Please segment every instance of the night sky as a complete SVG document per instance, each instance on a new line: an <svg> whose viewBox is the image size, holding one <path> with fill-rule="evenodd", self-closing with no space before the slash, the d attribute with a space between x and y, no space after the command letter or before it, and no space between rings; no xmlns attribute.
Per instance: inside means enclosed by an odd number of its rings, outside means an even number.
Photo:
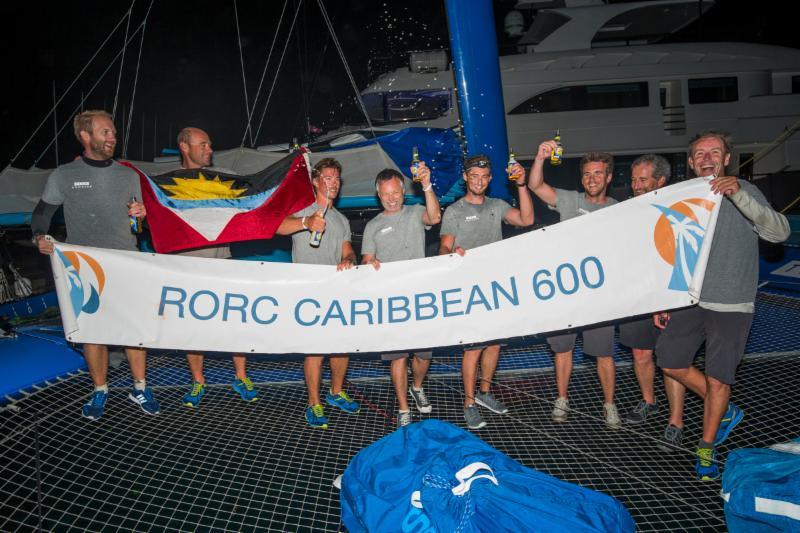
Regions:
<svg viewBox="0 0 800 533"><path fill-rule="evenodd" d="M175 147L176 131L189 124L209 131L217 150L241 145L247 120L234 5L238 11L247 93L252 106L272 40L278 37L253 117L254 129L258 126L284 45L290 38L276 85L255 144L286 143L296 136L304 139L306 119L327 131L359 117L351 86L315 0L307 0L300 5L293 33L288 32L299 0L288 1L282 25L278 28L283 1L228 0L207 1L136 0L128 32L135 32L149 9L126 152L130 159L150 159L164 147ZM127 25L124 20L105 45L101 44L131 5L127 2L90 1L51 4L4 2L0 8L6 30L3 50L5 71L4 98L1 105L0 164L5 168L53 106L53 84L59 98L95 52L97 56L58 107L57 127L65 126L58 138L60 163L70 159L80 151L69 120L85 95L84 107L112 110L120 69L118 60L100 77L121 49ZM358 87L363 88L375 75L375 66L402 66L409 50L448 47L444 3L437 0L378 1L366 0L325 0L325 5ZM699 21L669 39L680 41L749 41L800 47L800 39L790 14L790 3L747 3L737 0L721 0ZM127 130L141 33L127 47L115 120L121 135L116 155L123 156L122 133ZM37 162L41 168L55 165L54 147L46 148L55 135L52 115L13 165L25 168ZM502 18L517 2L507 0L494 2L501 50L511 44L502 33ZM772 4L773 9L754 9Z"/></svg>

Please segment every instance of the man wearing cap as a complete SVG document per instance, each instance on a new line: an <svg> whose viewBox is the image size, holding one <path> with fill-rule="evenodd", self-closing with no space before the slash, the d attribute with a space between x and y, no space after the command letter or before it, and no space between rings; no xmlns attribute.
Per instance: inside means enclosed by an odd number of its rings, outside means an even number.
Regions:
<svg viewBox="0 0 800 533"><path fill-rule="evenodd" d="M502 221L517 227L526 227L533 224L534 212L531 197L527 191L524 168L517 163L512 165L512 176L517 185L519 197L519 209L512 207L503 200L489 197L485 194L492 177L490 159L484 155L476 155L465 160L463 177L466 187L465 195L446 209L443 217L440 238L439 255L455 253L463 256L466 250L502 240ZM462 361L462 375L465 395L464 404L464 416L469 429L479 429L486 425L478 406L484 407L495 413L506 414L509 409L489 391L499 358L500 344L471 346L465 348ZM479 360L481 368L479 393L474 392Z"/></svg>

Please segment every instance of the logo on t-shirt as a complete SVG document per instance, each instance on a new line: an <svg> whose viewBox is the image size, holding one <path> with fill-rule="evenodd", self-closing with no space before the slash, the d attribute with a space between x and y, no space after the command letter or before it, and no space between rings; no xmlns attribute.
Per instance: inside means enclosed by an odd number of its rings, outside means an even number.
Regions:
<svg viewBox="0 0 800 533"><path fill-rule="evenodd" d="M394 231L393 227L391 226L381 229L380 232L382 234L386 234Z"/></svg>
<svg viewBox="0 0 800 533"><path fill-rule="evenodd" d="M72 184L72 189L92 189L91 182L87 181L77 181Z"/></svg>
<svg viewBox="0 0 800 533"><path fill-rule="evenodd" d="M470 215L465 217L465 221L468 222L477 221L481 218L477 215Z"/></svg>

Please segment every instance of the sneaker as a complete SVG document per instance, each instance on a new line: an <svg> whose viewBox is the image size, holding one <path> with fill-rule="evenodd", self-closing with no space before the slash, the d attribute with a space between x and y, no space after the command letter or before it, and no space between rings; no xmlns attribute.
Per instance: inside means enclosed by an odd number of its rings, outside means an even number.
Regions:
<svg viewBox="0 0 800 533"><path fill-rule="evenodd" d="M197 382L193 382L191 390L183 396L182 402L184 406L194 408L198 407L201 401L205 394L205 384Z"/></svg>
<svg viewBox="0 0 800 533"><path fill-rule="evenodd" d="M648 416L657 414L659 410L658 403L649 404L644 400L640 400L637 405L626 413L625 421L630 424L638 424L644 422Z"/></svg>
<svg viewBox="0 0 800 533"><path fill-rule="evenodd" d="M716 460L716 448L702 448L698 447L696 453L696 461L695 468L698 480L705 481L713 481L719 479L721 475Z"/></svg>
<svg viewBox="0 0 800 533"><path fill-rule="evenodd" d="M253 382L249 378L245 377L244 379L236 379L232 385L233 390L237 392L245 402L254 402L259 399L258 392L254 387Z"/></svg>
<svg viewBox="0 0 800 533"><path fill-rule="evenodd" d="M659 442L658 448L666 452L671 452L678 448L682 448L683 429L670 424L665 429L663 437L663 442Z"/></svg>
<svg viewBox="0 0 800 533"><path fill-rule="evenodd" d="M621 426L621 420L619 416L618 411L614 403L604 403L603 406L606 426L611 429L619 429Z"/></svg>
<svg viewBox="0 0 800 533"><path fill-rule="evenodd" d="M494 395L490 392L478 392L475 397L475 403L490 410L491 411L498 414L504 414L508 413L508 408L503 403L496 399Z"/></svg>
<svg viewBox="0 0 800 533"><path fill-rule="evenodd" d="M744 416L744 411L734 404L735 403L730 402L727 409L720 422L720 425L716 434L714 442L714 447L721 445L728 437L731 432L742 420Z"/></svg>
<svg viewBox="0 0 800 533"><path fill-rule="evenodd" d="M477 405L473 404L464 409L464 417L468 427L471 429L479 429L485 427L486 423L483 419L480 411Z"/></svg>
<svg viewBox="0 0 800 533"><path fill-rule="evenodd" d="M312 427L324 429L328 429L328 419L324 415L324 410L322 404L315 404L306 408L305 414L306 422Z"/></svg>
<svg viewBox="0 0 800 533"><path fill-rule="evenodd" d="M558 397L554 403L554 407L552 413L552 420L556 422L564 422L568 419L569 403L566 397Z"/></svg>
<svg viewBox="0 0 800 533"><path fill-rule="evenodd" d="M128 396L132 401L140 406L145 413L155 415L160 413L160 407L158 402L154 397L150 388L146 388L143 390L134 389L129 394Z"/></svg>
<svg viewBox="0 0 800 533"><path fill-rule="evenodd" d="M432 406L425 393L423 389L415 389L413 386L409 388L409 392L414 401L419 412L427 414L432 412Z"/></svg>
<svg viewBox="0 0 800 533"><path fill-rule="evenodd" d="M408 425L412 423L412 416L410 411L399 411L397 419L397 427L400 428Z"/></svg>
<svg viewBox="0 0 800 533"><path fill-rule="evenodd" d="M351 399L343 389L337 395L333 395L330 391L326 396L326 401L329 405L337 407L349 414L355 414L360 411L360 407L359 403Z"/></svg>
<svg viewBox="0 0 800 533"><path fill-rule="evenodd" d="M97 420L103 416L104 412L104 407L109 393L103 391L95 390L92 394L88 402L82 406L82 416L90 420Z"/></svg>

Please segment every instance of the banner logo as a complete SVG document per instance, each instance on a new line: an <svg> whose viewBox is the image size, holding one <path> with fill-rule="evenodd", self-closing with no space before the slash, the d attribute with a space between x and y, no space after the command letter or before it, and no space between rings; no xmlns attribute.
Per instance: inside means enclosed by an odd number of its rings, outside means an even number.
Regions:
<svg viewBox="0 0 800 533"><path fill-rule="evenodd" d="M99 263L86 253L69 251L63 252L55 249L64 267L69 286L69 296L76 319L82 312L93 314L98 310L100 303L100 297L105 285L105 274Z"/></svg>
<svg viewBox="0 0 800 533"><path fill-rule="evenodd" d="M657 221L654 230L654 243L658 252L662 259L673 267L672 274L668 288L677 291L687 291L698 260L699 252L703 242L709 217L715 204L711 201L697 198L690 198L674 203L668 207L652 204L656 208L662 212Z"/></svg>

